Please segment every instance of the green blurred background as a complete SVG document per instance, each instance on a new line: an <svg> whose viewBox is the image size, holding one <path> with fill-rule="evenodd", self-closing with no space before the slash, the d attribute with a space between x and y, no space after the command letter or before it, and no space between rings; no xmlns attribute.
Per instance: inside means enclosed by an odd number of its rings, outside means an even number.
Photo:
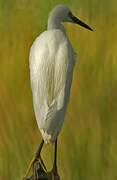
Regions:
<svg viewBox="0 0 117 180"><path fill-rule="evenodd" d="M77 53L77 58L71 92L71 97L63 127L59 137L59 144L58 165L60 175L62 180L113 180L117 179L117 93L117 9L117 0L104 0L102 1L96 0L31 0L0 0L0 180L20 180L25 173L26 169L36 150L41 140L41 136L36 123L33 108L29 74L28 59L30 46L34 40L40 33L46 29L48 14L53 7L57 4L64 4L68 5L75 15L91 26L95 31L91 32L76 25L70 24L65 24L66 30L73 47ZM51 170L53 158L53 146L45 146L42 154L49 170Z"/></svg>

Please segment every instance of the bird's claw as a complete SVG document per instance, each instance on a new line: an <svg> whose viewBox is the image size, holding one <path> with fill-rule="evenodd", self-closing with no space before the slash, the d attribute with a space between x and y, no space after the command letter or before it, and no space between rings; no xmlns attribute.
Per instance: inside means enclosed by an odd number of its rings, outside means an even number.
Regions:
<svg viewBox="0 0 117 180"><path fill-rule="evenodd" d="M41 157L41 155L38 160L42 166L45 171L47 172L47 169Z"/></svg>
<svg viewBox="0 0 117 180"><path fill-rule="evenodd" d="M58 174L57 169L58 168L54 167L53 168L50 173L51 173L52 179L52 180L56 180L54 179L59 180L60 180L60 178Z"/></svg>
<svg viewBox="0 0 117 180"><path fill-rule="evenodd" d="M28 175L32 167L33 174L33 178L34 180L38 179L39 175L44 175L47 171L46 167L41 157L41 156L38 158L33 158L30 164L25 176L24 175L23 180L30 180L31 178L32 177L28 178Z"/></svg>

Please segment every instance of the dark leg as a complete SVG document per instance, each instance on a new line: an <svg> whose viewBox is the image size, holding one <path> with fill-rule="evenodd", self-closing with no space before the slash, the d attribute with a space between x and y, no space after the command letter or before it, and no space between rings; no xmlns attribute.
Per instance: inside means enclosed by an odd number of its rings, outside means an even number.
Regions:
<svg viewBox="0 0 117 180"><path fill-rule="evenodd" d="M55 144L55 148L54 157L53 170L52 170L55 175L57 175L57 140L56 138Z"/></svg>
<svg viewBox="0 0 117 180"><path fill-rule="evenodd" d="M40 155L44 142L43 138L41 142L41 143L35 155L36 160L37 159L40 158Z"/></svg>
<svg viewBox="0 0 117 180"><path fill-rule="evenodd" d="M40 154L44 143L44 140L42 139L41 143L36 153L34 158L32 159L30 163L26 173L24 177L25 180L28 175L32 167L36 161L40 160L42 165L46 171L46 168L44 164L42 159L41 158Z"/></svg>
<svg viewBox="0 0 117 180"><path fill-rule="evenodd" d="M47 171L46 166L45 166L43 161L40 155L44 142L43 138L41 142L41 143L35 155L35 160L38 160L39 159L41 163L41 164L46 171Z"/></svg>

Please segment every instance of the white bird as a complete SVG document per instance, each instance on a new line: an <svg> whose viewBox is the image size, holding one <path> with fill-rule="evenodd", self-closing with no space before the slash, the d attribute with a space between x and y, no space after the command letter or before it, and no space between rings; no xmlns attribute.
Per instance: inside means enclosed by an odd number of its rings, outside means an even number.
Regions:
<svg viewBox="0 0 117 180"><path fill-rule="evenodd" d="M56 5L49 15L48 21L48 25L47 30L37 37L32 46L30 52L29 62L30 66L30 71L31 85L33 97L33 101L35 114L39 129L42 135L43 139L39 148L33 160L39 158L42 147L44 143L55 143L55 156L53 168L54 172L57 173L56 159L57 143L57 137L61 129L63 123L66 110L70 95L70 91L72 80L73 71L75 63L75 53L69 40L66 34L65 28L62 23L66 22L70 22L78 24L92 31L92 29L87 25L74 16L68 7L64 5Z"/></svg>

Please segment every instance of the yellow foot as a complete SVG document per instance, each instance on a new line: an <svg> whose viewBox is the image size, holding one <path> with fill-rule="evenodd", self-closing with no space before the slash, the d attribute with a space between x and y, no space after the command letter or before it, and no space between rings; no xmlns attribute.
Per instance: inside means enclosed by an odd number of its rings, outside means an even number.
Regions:
<svg viewBox="0 0 117 180"><path fill-rule="evenodd" d="M52 180L54 180L54 173L52 171Z"/></svg>
<svg viewBox="0 0 117 180"><path fill-rule="evenodd" d="M60 178L57 172L57 169L55 168L54 167L51 171L51 179L54 180L60 180Z"/></svg>
<svg viewBox="0 0 117 180"><path fill-rule="evenodd" d="M25 177L24 175L23 180L25 180L27 178L32 167L32 166L37 159L35 158L33 158L30 163L26 172Z"/></svg>
<svg viewBox="0 0 117 180"><path fill-rule="evenodd" d="M42 168L43 166L43 168L47 173L47 170L41 157L41 155L39 158L35 158L35 156L31 161L25 175L23 178L23 180L25 180L28 176L32 167L37 160L41 166Z"/></svg>

